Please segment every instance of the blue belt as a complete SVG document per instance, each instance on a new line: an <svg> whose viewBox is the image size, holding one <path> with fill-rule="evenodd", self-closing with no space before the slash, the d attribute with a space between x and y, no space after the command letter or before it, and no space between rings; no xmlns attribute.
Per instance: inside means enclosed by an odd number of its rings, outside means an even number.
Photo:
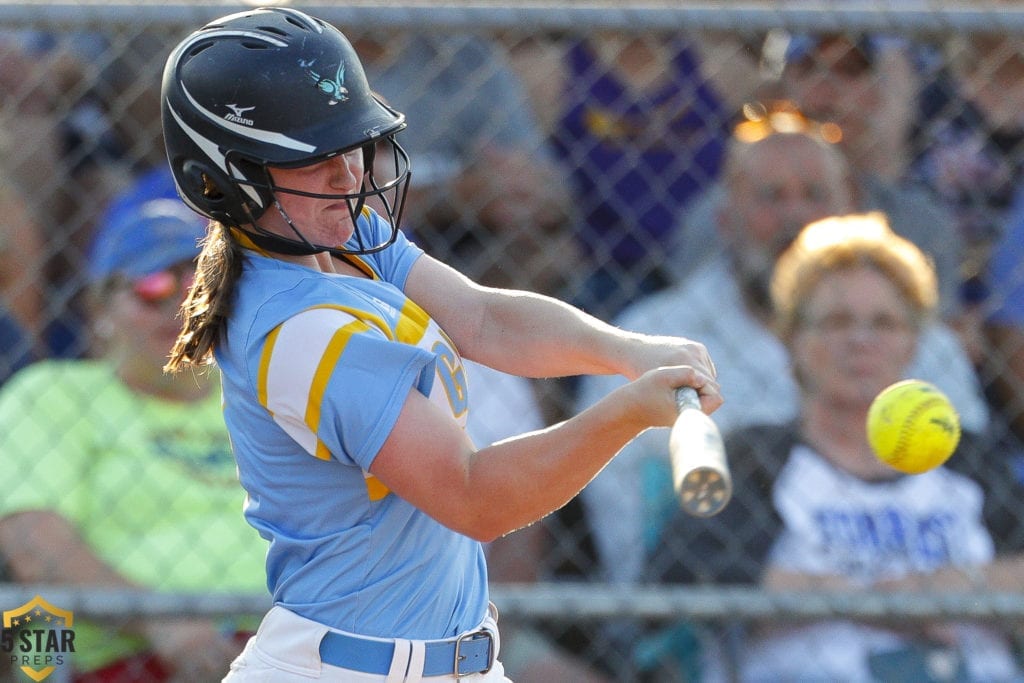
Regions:
<svg viewBox="0 0 1024 683"><path fill-rule="evenodd" d="M455 639L425 642L425 657L422 676L453 675L457 677L489 671L494 661L493 635L485 629L477 632L466 634ZM322 662L341 668L373 674L386 675L391 669L395 643L385 640L371 640L329 631L320 642L319 651Z"/></svg>

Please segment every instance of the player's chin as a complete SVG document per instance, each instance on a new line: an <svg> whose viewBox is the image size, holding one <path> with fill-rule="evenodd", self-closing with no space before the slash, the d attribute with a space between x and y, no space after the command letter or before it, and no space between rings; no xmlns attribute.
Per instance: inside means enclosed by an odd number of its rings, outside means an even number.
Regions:
<svg viewBox="0 0 1024 683"><path fill-rule="evenodd" d="M342 225L351 228L353 221L350 205L343 201L331 203L324 207L323 214L323 219L326 223L334 225Z"/></svg>

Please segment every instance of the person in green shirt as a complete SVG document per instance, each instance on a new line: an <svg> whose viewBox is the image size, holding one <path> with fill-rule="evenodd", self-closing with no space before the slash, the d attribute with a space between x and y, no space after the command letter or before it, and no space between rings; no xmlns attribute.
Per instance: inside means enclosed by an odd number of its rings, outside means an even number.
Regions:
<svg viewBox="0 0 1024 683"><path fill-rule="evenodd" d="M265 544L242 518L244 492L238 484L214 373L163 374L162 368L181 325L175 315L191 281L205 222L177 200L159 199L140 204L136 212L99 230L89 258L89 276L97 354L92 360L40 360L18 373L0 389L0 458L5 485L0 494L0 553L14 582L136 588L176 592L266 594ZM134 620L129 624L76 623L71 679L77 682L219 680L244 643L234 637L246 626L197 618Z"/></svg>

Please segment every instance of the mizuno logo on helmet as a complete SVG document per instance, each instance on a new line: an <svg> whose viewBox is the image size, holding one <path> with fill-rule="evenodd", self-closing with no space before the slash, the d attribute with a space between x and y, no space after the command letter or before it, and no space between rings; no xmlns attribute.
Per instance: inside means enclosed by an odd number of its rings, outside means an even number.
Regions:
<svg viewBox="0 0 1024 683"><path fill-rule="evenodd" d="M333 79L325 77L311 67L315 66L316 59L308 61L299 60L299 65L303 68L307 70L307 75L318 89L325 94L329 96L329 104L332 105L348 100L348 90L344 85L345 67L344 61L340 64Z"/></svg>
<svg viewBox="0 0 1024 683"><path fill-rule="evenodd" d="M242 117L243 114L251 110L255 109L255 106L245 107L241 107L235 104L224 105L232 111L223 117L227 120L237 123L253 127L254 123L253 119Z"/></svg>

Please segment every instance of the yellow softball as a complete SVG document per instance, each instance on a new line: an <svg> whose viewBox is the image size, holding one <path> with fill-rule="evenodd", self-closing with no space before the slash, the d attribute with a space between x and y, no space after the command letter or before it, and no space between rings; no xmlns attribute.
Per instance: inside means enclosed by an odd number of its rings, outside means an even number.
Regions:
<svg viewBox="0 0 1024 683"><path fill-rule="evenodd" d="M954 453L960 438L959 416L947 397L935 386L925 381L911 379L898 382L881 391L869 407L866 429L869 443L878 458L897 470L910 474L921 473L943 464Z"/></svg>

